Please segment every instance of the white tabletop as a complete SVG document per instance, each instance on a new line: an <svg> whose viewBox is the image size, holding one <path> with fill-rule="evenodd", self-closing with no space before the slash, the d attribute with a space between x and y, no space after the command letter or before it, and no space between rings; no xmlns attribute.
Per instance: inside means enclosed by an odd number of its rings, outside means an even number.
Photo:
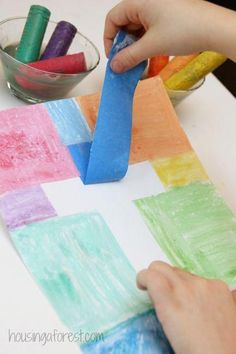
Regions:
<svg viewBox="0 0 236 354"><path fill-rule="evenodd" d="M213 75L209 75L203 87L179 105L176 110L181 123L191 142L211 178L236 214L236 188L234 184L236 180L236 100L221 84ZM0 234L0 257L1 261L0 274L1 283L0 300L0 354L48 354L59 353L75 354L79 352L75 344L69 343L49 343L45 346L37 343L17 343L9 342L9 330L20 332L51 332L55 329L60 332L68 331L61 323L50 305L41 293L22 263L11 244L6 233L2 228ZM65 1L51 0L41 0L40 4L48 7L53 13L52 18L56 20L66 19L72 22L97 45L101 53L101 65L73 91L73 95L92 93L100 89L103 81L106 60L103 50L102 36L104 19L107 11L118 1L110 0L69 0ZM11 0L1 0L1 7L0 20L10 17L26 14L32 2L28 0L15 1ZM0 70L0 110L16 106L24 105L24 103L9 95Z"/></svg>

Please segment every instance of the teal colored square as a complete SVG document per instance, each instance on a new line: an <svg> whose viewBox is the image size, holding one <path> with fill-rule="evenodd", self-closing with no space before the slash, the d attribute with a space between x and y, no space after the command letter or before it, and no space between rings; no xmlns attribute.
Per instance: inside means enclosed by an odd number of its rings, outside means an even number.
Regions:
<svg viewBox="0 0 236 354"><path fill-rule="evenodd" d="M136 275L134 270L131 266L102 217L96 212L60 217L58 217L45 221L28 225L12 232L12 239L25 264L50 301L64 323L74 332L94 332L107 330L130 317L143 312L151 307L148 297L136 287Z"/></svg>

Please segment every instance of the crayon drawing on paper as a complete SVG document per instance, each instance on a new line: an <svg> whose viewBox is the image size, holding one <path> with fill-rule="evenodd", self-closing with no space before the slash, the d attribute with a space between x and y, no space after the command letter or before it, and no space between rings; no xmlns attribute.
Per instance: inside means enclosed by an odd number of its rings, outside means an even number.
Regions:
<svg viewBox="0 0 236 354"><path fill-rule="evenodd" d="M78 176L78 174L66 149L60 140L49 116L45 108L41 105L37 105L31 107L12 109L1 112L0 119L0 178L0 193L1 193L39 183Z"/></svg>
<svg viewBox="0 0 236 354"><path fill-rule="evenodd" d="M74 332L81 330L103 333L103 340L82 344L81 349L84 353L115 354L174 354L147 296L136 288L136 272L156 259L168 258L171 263L204 276L223 279L229 284L236 283L236 222L235 217L209 180L208 176L181 127L161 81L158 77L139 82L134 98L131 149L127 176L119 182L96 185L84 185L81 176L81 154L87 155L92 142L99 104L100 94L96 94L0 112L0 214L8 229L13 242L23 261L63 322Z"/></svg>

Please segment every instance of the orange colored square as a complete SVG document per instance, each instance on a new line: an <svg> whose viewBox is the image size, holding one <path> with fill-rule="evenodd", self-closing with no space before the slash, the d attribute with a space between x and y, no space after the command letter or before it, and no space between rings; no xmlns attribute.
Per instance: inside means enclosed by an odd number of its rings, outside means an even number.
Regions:
<svg viewBox="0 0 236 354"><path fill-rule="evenodd" d="M137 163L142 161L151 160L162 157L170 157L192 150L191 146L179 123L175 112L173 108L160 78L154 77L140 82L135 92L133 114L133 123L131 147L130 163ZM100 99L100 93L91 95L78 97L77 99L82 111L85 116L90 127L94 130Z"/></svg>

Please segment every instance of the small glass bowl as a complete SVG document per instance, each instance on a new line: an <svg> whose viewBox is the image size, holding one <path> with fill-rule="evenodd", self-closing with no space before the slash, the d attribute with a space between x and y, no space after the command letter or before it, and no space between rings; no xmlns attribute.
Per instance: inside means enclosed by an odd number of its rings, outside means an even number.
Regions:
<svg viewBox="0 0 236 354"><path fill-rule="evenodd" d="M98 66L100 59L99 51L92 42L79 32L76 33L68 54L72 54L80 52L84 52L88 71L76 74L69 74L53 73L40 70L31 67L18 61L14 57L17 45L19 42L26 21L26 17L10 18L0 22L0 56L7 85L12 94L24 101L30 103L36 103L63 98L82 80ZM57 24L57 23L49 20L42 47L42 52L49 40Z"/></svg>
<svg viewBox="0 0 236 354"><path fill-rule="evenodd" d="M173 90L166 88L166 90L173 105L174 106L176 106L191 94L200 88L204 84L205 80L205 78L202 79L190 89L186 90Z"/></svg>

